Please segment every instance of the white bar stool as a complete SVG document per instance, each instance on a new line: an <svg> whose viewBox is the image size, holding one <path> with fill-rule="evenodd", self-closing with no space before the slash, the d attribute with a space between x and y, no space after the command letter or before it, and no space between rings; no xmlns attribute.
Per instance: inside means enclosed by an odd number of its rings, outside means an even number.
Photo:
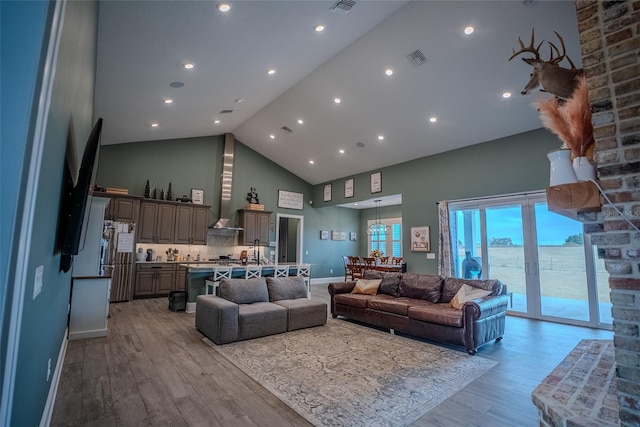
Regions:
<svg viewBox="0 0 640 427"><path fill-rule="evenodd" d="M245 267L245 279L257 278L261 277L262 266L260 265L248 265L246 266Z"/></svg>
<svg viewBox="0 0 640 427"><path fill-rule="evenodd" d="M276 265L274 268L274 277L288 277L289 275L289 265Z"/></svg>
<svg viewBox="0 0 640 427"><path fill-rule="evenodd" d="M311 265L309 264L300 264L296 266L296 276L300 276L304 279L306 287L307 287L307 293L309 299L311 297L310 282L310 275Z"/></svg>
<svg viewBox="0 0 640 427"><path fill-rule="evenodd" d="M222 279L231 279L232 272L233 266L225 266L223 267L214 267L213 276L211 280L205 280L206 287L205 294L209 294L209 289L211 289L211 295L217 295L217 291L219 284Z"/></svg>

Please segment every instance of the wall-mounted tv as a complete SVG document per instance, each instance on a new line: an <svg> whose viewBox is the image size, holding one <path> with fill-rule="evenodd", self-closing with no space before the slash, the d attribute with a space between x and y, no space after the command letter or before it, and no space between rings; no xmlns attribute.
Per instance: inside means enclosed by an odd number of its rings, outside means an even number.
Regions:
<svg viewBox="0 0 640 427"><path fill-rule="evenodd" d="M60 270L66 272L70 270L73 260L73 256L78 254L79 250L83 247L88 219L87 208L91 201L96 174L103 118L99 118L95 124L88 138L82 158L75 185L68 185L69 177L73 176L73 171L68 170L68 162L66 173L64 194L62 204L60 228L61 246L61 259Z"/></svg>

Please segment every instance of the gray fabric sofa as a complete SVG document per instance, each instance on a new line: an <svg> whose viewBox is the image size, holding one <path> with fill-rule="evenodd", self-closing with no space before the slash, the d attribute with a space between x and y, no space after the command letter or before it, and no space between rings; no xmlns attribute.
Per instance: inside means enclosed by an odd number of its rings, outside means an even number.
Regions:
<svg viewBox="0 0 640 427"><path fill-rule="evenodd" d="M198 295L196 303L195 327L217 344L222 344L290 331L309 327L325 325L327 318L327 303L307 298L306 286L302 277L271 278L261 278L251 279L222 279L219 288L219 296L209 295Z"/></svg>

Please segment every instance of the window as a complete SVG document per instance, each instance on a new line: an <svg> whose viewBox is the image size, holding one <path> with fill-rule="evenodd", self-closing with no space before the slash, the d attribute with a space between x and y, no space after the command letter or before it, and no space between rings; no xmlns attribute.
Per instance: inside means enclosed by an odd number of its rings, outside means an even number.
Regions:
<svg viewBox="0 0 640 427"><path fill-rule="evenodd" d="M387 219L380 219L380 223L387 227L380 227L388 229L388 234L383 234L379 232L383 230L377 230L375 220L368 220L368 229L373 230L368 236L368 243L369 253L375 249L379 249L385 256L402 257L402 229L401 218L389 218Z"/></svg>

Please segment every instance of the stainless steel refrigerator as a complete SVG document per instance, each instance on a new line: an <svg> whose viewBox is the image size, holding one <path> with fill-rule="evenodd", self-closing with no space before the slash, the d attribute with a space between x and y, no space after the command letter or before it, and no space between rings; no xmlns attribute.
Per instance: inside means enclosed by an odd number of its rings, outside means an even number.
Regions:
<svg viewBox="0 0 640 427"><path fill-rule="evenodd" d="M116 222L108 220L104 222L103 233L101 243L101 270L107 273L111 273L112 278L111 285L110 302L114 302L129 301L132 296L132 290L134 278L135 244L135 223Z"/></svg>

